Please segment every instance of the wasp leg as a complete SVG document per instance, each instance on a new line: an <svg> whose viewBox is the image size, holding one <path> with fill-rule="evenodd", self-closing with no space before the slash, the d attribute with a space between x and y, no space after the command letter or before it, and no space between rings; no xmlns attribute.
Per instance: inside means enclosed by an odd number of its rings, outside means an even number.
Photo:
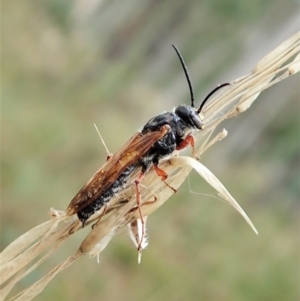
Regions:
<svg viewBox="0 0 300 301"><path fill-rule="evenodd" d="M165 184L168 187L176 193L177 191L176 189L169 185L166 181L167 177L168 179L168 174L163 170L159 168L155 163L154 165L153 165L156 172L159 177L161 177L161 179Z"/></svg>
<svg viewBox="0 0 300 301"><path fill-rule="evenodd" d="M145 232L145 223L142 212L141 207L141 194L139 186L142 180L144 179L145 175L145 171L142 170L139 176L137 177L135 181L136 193L136 198L137 208L139 212L140 218L142 225L142 233L141 238L137 249L139 252L141 248L141 244L144 238ZM166 182L167 177L168 179L168 174L163 170L158 167L157 164L153 164L155 170L157 174L165 184L168 187L175 193L178 191Z"/></svg>
<svg viewBox="0 0 300 301"><path fill-rule="evenodd" d="M157 201L157 197L153 194L154 200L152 201L148 201L144 202L142 206L145 206L150 205L156 202Z"/></svg>
<svg viewBox="0 0 300 301"><path fill-rule="evenodd" d="M191 145L192 149L192 153L194 157L195 155L195 150L194 145L195 147L195 141L194 137L190 134L189 134L184 138L186 139L184 139L177 145L176 150L181 150L185 148L189 145Z"/></svg>

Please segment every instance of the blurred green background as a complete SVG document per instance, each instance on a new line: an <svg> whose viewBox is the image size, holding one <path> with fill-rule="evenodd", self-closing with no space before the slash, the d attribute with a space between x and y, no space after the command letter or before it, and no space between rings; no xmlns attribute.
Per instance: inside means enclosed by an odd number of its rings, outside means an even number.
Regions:
<svg viewBox="0 0 300 301"><path fill-rule="evenodd" d="M184 56L195 88L197 103L218 83L232 80L248 73L263 56L299 29L299 2L290 0L241 1L237 0L165 1L38 0L2 1L2 34L1 185L1 249L27 230L48 219L48 208L65 209L74 195L105 160L106 154L92 124L97 124L111 152L116 152L123 144L129 138L153 116L181 103L189 103L189 92L180 64L171 44L176 44ZM216 193L194 173L175 196L148 219L150 245L144 253L141 265L137 265L137 254L126 233L116 236L103 253L99 264L85 256L73 266L57 276L36 300L243 300L249 301L266 300L299 301L299 75L296 75L264 92L249 111L223 124L229 132L229 136L204 155L201 161L216 174L249 215L260 233L256 236L238 214L223 202L216 199ZM46 265L35 271L17 286L22 289L43 275L47 269L75 252L83 236L82 232L66 243Z"/></svg>

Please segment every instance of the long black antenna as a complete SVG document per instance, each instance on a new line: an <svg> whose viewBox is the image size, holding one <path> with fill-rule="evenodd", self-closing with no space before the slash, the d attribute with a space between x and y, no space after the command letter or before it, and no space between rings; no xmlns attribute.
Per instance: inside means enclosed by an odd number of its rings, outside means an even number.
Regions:
<svg viewBox="0 0 300 301"><path fill-rule="evenodd" d="M209 98L217 91L221 88L225 86L227 86L231 84L229 83L224 83L219 85L211 91L205 98L201 104L198 110L197 109L197 114L201 114L200 113L204 105Z"/></svg>
<svg viewBox="0 0 300 301"><path fill-rule="evenodd" d="M182 56L178 49L175 45L172 45L176 52L180 60L182 66L185 73L185 74L189 87L191 99L191 106L194 107L194 94L193 89L186 66Z"/></svg>

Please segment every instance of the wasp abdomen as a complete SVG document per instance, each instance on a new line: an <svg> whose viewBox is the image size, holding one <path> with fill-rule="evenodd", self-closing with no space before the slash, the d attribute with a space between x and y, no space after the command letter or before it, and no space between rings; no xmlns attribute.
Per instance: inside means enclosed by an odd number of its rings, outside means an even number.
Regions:
<svg viewBox="0 0 300 301"><path fill-rule="evenodd" d="M109 202L112 197L120 191L123 185L125 185L128 179L132 172L136 169L137 165L138 164L132 164L123 171L117 179L101 196L94 200L91 204L87 206L83 209L78 212L77 215L79 219L82 223L84 227L84 225L91 215L95 214L94 213L102 208L102 206Z"/></svg>

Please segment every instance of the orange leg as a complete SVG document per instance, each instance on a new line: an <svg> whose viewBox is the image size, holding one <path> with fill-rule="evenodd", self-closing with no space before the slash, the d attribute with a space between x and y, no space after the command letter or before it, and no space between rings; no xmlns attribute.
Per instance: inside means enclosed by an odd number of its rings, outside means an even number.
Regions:
<svg viewBox="0 0 300 301"><path fill-rule="evenodd" d="M161 179L165 184L165 185L171 189L176 193L178 191L175 189L166 182L165 182L168 177L168 175L165 171L161 169L156 165L154 165L154 168L158 176L162 178Z"/></svg>
<svg viewBox="0 0 300 301"><path fill-rule="evenodd" d="M163 170L161 169L156 165L154 165L154 168L158 176L161 177L161 180L164 181L168 178L168 174Z"/></svg>
<svg viewBox="0 0 300 301"><path fill-rule="evenodd" d="M141 208L141 193L139 187L139 185L144 178L145 177L145 173L143 172L142 171L138 177L137 177L135 181L136 193L136 198L137 206L139 213L142 225L142 236L139 243L137 250L140 251L142 242L145 234L145 224ZM175 189L167 183L164 181L168 178L168 174L157 166L158 165L154 165L154 168L158 176L161 177L162 180L165 184L167 186L174 191L175 194L178 191Z"/></svg>
<svg viewBox="0 0 300 301"><path fill-rule="evenodd" d="M190 134L188 134L184 140L176 147L176 150L181 150L185 148L189 145L191 145L192 149L192 153L194 157L195 151L194 147L195 145L195 141L194 137Z"/></svg>

